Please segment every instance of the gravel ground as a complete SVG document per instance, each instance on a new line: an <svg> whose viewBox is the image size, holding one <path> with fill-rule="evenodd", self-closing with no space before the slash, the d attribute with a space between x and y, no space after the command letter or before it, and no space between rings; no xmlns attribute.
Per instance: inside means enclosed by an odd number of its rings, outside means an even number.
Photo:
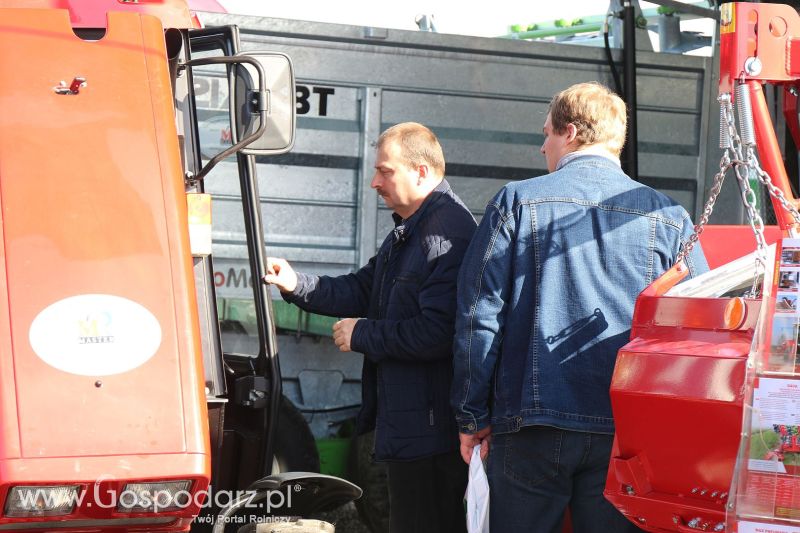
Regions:
<svg viewBox="0 0 800 533"><path fill-rule="evenodd" d="M336 528L336 533L371 533L365 524L363 524L359 518L355 505L351 502L333 511L326 513L320 518L334 524Z"/></svg>

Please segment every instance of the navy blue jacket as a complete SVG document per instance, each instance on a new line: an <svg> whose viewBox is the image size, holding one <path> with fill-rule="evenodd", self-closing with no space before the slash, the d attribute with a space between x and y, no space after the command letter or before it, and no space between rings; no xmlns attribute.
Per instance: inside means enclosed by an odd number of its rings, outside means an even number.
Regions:
<svg viewBox="0 0 800 533"><path fill-rule="evenodd" d="M356 273L335 277L298 274L298 285L293 293L284 295L284 299L310 312L341 317L364 317L356 325L351 340L351 348L365 355L362 374L362 407L356 427L360 433L376 429L375 456L376 460L407 461L456 450L458 446L457 427L449 403L449 392L452 381L452 365L457 276L467 247L476 227L476 221L444 179L409 219L404 221L394 214L396 227L384 240L376 256Z"/></svg>

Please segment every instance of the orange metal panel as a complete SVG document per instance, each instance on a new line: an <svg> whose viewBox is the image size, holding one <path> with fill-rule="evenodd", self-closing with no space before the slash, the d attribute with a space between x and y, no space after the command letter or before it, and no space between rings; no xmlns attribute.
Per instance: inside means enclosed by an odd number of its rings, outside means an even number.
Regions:
<svg viewBox="0 0 800 533"><path fill-rule="evenodd" d="M195 489L204 489L209 477L208 430L198 326L182 173L162 27L157 18L139 14L110 13L108 33L98 42L84 42L73 34L67 11L12 9L0 11L0 79L9 81L0 86L0 209L2 232L0 273L6 281L0 292L0 495L10 484L92 480L107 474L119 479L196 479ZM53 89L63 79L68 86L74 77L87 78L78 95L60 95Z"/></svg>

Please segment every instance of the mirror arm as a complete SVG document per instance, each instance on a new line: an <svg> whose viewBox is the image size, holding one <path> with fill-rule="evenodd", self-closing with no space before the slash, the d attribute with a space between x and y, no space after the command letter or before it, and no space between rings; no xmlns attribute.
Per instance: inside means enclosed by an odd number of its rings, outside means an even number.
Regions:
<svg viewBox="0 0 800 533"><path fill-rule="evenodd" d="M231 64L248 63L258 70L259 78L259 100L257 109L260 119L260 124L255 132L212 158L193 179L198 181L203 179L219 162L248 145L259 138L267 127L268 95L266 88L266 77L262 64L255 59L245 56L238 56L234 57L216 57L191 60L181 64L179 68L183 68L214 64Z"/></svg>

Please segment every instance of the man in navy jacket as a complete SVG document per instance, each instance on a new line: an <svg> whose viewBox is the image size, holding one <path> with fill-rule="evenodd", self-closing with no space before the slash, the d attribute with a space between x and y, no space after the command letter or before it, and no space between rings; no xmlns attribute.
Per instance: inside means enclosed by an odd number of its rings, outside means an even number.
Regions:
<svg viewBox="0 0 800 533"><path fill-rule="evenodd" d="M393 212L395 226L372 259L355 273L336 277L314 276L295 272L284 259L269 258L266 281L279 287L284 299L308 311L345 318L334 324L333 339L341 351L357 351L365 354L362 378L362 406L357 425L358 432L375 431L375 459L388 462L391 533L442 533L466 531L462 500L466 486L467 468L459 459L457 427L448 400L452 377L452 360L457 274L477 223L444 178L445 165L442 149L434 133L418 123L403 123L386 130L378 139L375 172L371 185Z"/></svg>

